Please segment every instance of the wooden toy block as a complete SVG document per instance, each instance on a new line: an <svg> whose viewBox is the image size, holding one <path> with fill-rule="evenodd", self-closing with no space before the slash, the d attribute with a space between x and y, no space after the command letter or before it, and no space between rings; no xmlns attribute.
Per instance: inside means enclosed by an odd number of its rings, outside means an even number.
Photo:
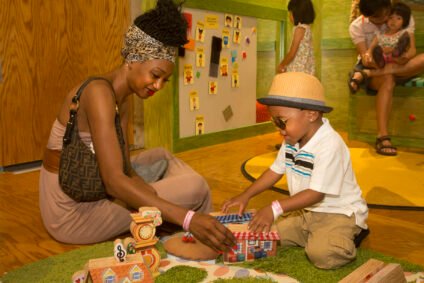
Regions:
<svg viewBox="0 0 424 283"><path fill-rule="evenodd" d="M72 283L83 283L87 282L88 274L88 270L78 270L80 271L76 271L72 276Z"/></svg>
<svg viewBox="0 0 424 283"><path fill-rule="evenodd" d="M132 254L127 256L125 262L118 262L114 257L110 257L94 259L89 260L88 266L90 277L93 283L114 282L140 282L147 283L154 282L152 275L147 267L144 263L142 255L138 254Z"/></svg>
<svg viewBox="0 0 424 283"><path fill-rule="evenodd" d="M382 269L370 278L369 283L405 283L407 282L405 278L404 272L399 264L389 263Z"/></svg>
<svg viewBox="0 0 424 283"><path fill-rule="evenodd" d="M365 263L348 275L342 279L339 283L358 283L365 282L380 270L384 267L384 262L374 259L370 259Z"/></svg>
<svg viewBox="0 0 424 283"><path fill-rule="evenodd" d="M152 273L154 277L158 276L159 274L158 270L160 261L160 255L155 246L159 239L155 235L156 231L156 227L162 224L161 212L155 207L141 207L138 213L132 213L131 216L133 220L130 225L130 230L135 242L133 242L136 253L141 254L143 258L145 263L148 267Z"/></svg>
<svg viewBox="0 0 424 283"><path fill-rule="evenodd" d="M391 263L386 265L384 262L374 259L370 259L365 263L348 275L342 279L339 283L365 283L363 282L372 283L401 283L406 281L403 271L399 264L395 264Z"/></svg>
<svg viewBox="0 0 424 283"><path fill-rule="evenodd" d="M231 231L232 231L237 241L236 245L234 246L232 250L223 254L223 259L224 263L234 263L246 261L252 261L256 259L275 256L277 252L277 245L279 238L275 225L272 226L270 232L253 233L249 231L248 224L252 218L253 210L245 212L240 218L237 214L210 213L215 217Z"/></svg>

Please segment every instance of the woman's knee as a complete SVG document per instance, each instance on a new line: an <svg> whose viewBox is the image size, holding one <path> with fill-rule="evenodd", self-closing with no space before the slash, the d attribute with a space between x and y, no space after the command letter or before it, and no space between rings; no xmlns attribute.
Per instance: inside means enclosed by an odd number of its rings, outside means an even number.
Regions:
<svg viewBox="0 0 424 283"><path fill-rule="evenodd" d="M195 173L191 175L192 189L193 193L199 197L196 198L200 199L209 198L210 196L210 188L207 182L204 177L199 174Z"/></svg>

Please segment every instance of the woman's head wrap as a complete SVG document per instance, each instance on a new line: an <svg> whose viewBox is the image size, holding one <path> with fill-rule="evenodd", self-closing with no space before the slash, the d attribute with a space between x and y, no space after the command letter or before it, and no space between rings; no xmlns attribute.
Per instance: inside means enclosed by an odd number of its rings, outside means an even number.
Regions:
<svg viewBox="0 0 424 283"><path fill-rule="evenodd" d="M126 62L131 62L135 61L139 62L143 62L154 59L164 59L175 63L175 60L177 52L177 47L172 46L168 46L159 41L145 33L140 28L135 25L131 25L125 35L124 41L124 45L121 51L121 55L122 55Z"/></svg>

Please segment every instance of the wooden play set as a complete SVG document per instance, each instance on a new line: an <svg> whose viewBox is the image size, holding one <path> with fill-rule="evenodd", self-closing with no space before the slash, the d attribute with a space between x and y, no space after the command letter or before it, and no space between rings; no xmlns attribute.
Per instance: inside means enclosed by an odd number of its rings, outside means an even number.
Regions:
<svg viewBox="0 0 424 283"><path fill-rule="evenodd" d="M338 283L365 283L363 282L372 283L400 283L407 282L405 278L404 272L399 264L390 263L386 264L384 262L374 259L370 259L354 271L340 281Z"/></svg>
<svg viewBox="0 0 424 283"><path fill-rule="evenodd" d="M138 213L131 213L132 220L130 228L133 238L129 237L123 240L117 239L114 243L114 256L110 257L91 259L87 264L85 270L75 272L72 278L73 283L91 282L96 283L121 282L140 282L145 283L150 282L154 282L154 278L159 274L158 269L160 261L160 255L155 246L158 240L155 235L156 227L162 224L161 212L156 207L141 207Z"/></svg>
<svg viewBox="0 0 424 283"><path fill-rule="evenodd" d="M273 225L270 232L253 233L248 230L248 224L252 218L253 211L249 211L240 216L236 214L230 214L212 213L222 224L226 225L229 230L232 231L237 241L236 246L231 251L223 253L223 259L224 263L233 263L247 261L252 261L257 259L275 256L277 252L277 245L279 238L275 225Z"/></svg>

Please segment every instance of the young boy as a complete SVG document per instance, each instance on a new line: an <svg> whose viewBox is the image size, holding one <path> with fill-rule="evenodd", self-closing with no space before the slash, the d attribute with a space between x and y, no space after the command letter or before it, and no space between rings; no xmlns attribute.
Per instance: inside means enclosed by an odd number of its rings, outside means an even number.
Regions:
<svg viewBox="0 0 424 283"><path fill-rule="evenodd" d="M366 221L368 214L367 204L361 196L361 191L356 181L352 168L349 151L342 139L331 126L328 120L322 117L324 113L329 113L333 109L325 105L324 90L322 84L314 76L298 72L290 72L275 75L268 96L257 99L261 103L267 105L273 121L284 137L284 141L274 163L250 186L242 193L225 202L221 210L226 213L231 206L239 206L239 214L243 212L251 198L270 188L286 173L290 197L274 201L269 205L259 210L250 222L249 229L254 232L268 231L275 220L282 246L303 246L311 262L318 268L331 269L339 267L353 260L356 255L355 237L363 230L367 231Z"/></svg>

